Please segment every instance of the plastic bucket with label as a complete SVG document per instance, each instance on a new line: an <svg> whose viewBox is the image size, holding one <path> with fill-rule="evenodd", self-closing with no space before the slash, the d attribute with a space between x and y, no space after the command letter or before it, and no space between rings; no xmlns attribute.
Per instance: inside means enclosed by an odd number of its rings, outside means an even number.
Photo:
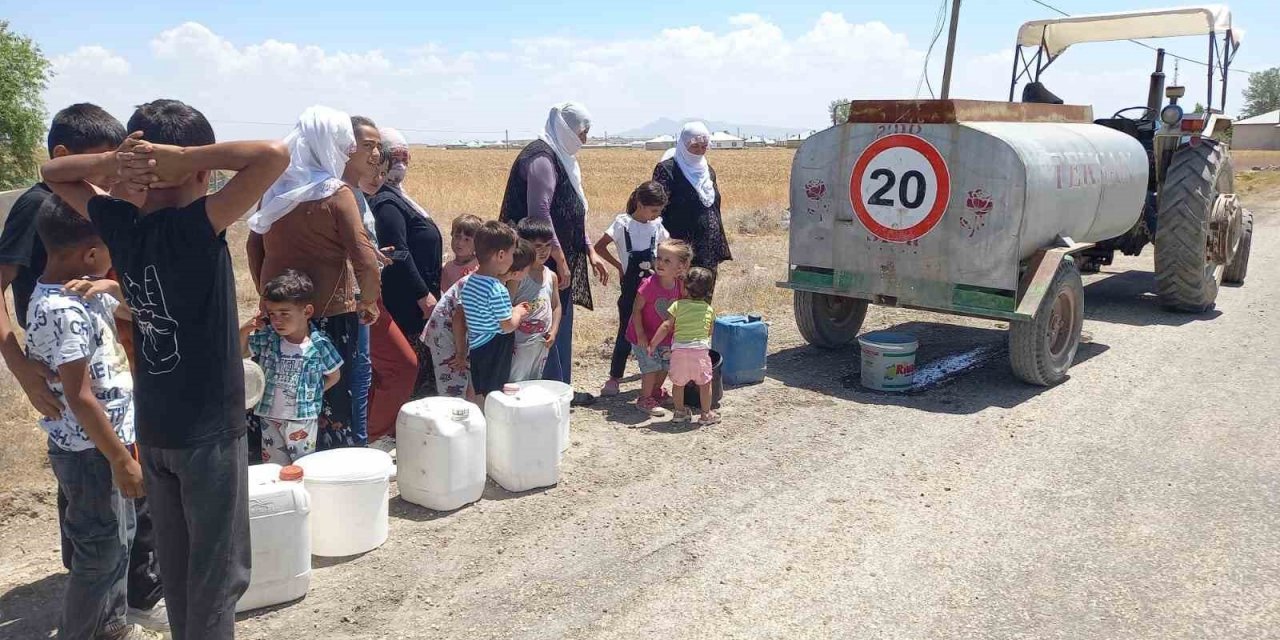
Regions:
<svg viewBox="0 0 1280 640"><path fill-rule="evenodd" d="M861 349L861 382L863 386L874 390L892 392L902 392L908 390L913 386L915 370L915 358L918 346L917 340L909 334L881 331L866 334L858 338Z"/></svg>

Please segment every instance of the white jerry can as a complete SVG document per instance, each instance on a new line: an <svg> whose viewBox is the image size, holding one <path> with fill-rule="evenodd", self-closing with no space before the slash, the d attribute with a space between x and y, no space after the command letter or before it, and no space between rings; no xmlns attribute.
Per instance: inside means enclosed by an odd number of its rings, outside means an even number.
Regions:
<svg viewBox="0 0 1280 640"><path fill-rule="evenodd" d="M311 575L310 498L301 481L302 471L296 466L282 467L276 464L262 464L249 467L248 492L252 562L250 585L237 603L236 611L241 612L291 601L302 597L307 593Z"/></svg>
<svg viewBox="0 0 1280 640"><path fill-rule="evenodd" d="M539 387L522 387L516 384L507 384L503 390L490 393L485 402L485 414L487 422L487 473L494 481L508 491L519 492L557 484L560 476L561 410L560 399L550 391Z"/></svg>
<svg viewBox="0 0 1280 640"><path fill-rule="evenodd" d="M406 501L439 511L452 511L480 499L486 483L486 421L479 408L463 399L448 397L430 397L410 402L402 407L396 423L397 445L397 480L400 496Z"/></svg>

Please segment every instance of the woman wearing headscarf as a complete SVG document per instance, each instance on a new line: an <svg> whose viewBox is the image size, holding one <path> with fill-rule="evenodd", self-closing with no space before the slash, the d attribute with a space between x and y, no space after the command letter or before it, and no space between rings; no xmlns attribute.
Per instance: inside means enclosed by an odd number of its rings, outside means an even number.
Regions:
<svg viewBox="0 0 1280 640"><path fill-rule="evenodd" d="M592 269L602 283L608 283L607 265L596 253L588 237L585 220L588 208L576 155L587 139L591 123L590 115L583 105L569 101L551 108L544 130L538 139L527 145L517 157L511 169L499 219L513 226L527 216L548 220L555 231L552 256L548 264L559 275L562 321L549 354L543 377L571 384L573 321L573 305L593 309L589 278ZM595 399L587 393L574 393L574 404L592 403Z"/></svg>
<svg viewBox="0 0 1280 640"><path fill-rule="evenodd" d="M411 159L410 149L404 137L396 129L382 128L381 132L383 144L383 164L385 179L369 198L380 248L393 250L393 262L382 271L382 301L400 331L413 347L418 368L416 378L409 381L411 393L415 396L430 393L434 377L429 351L417 338L421 333L440 295L441 267L443 260L442 236L438 226L426 210L410 196L403 187Z"/></svg>
<svg viewBox="0 0 1280 640"><path fill-rule="evenodd" d="M721 217L721 198L715 172L707 162L706 155L710 142L710 132L702 122L689 122L682 128L675 147L667 151L654 169L653 180L660 182L668 191L669 201L662 214L663 225L672 237L689 243L694 251L693 265L716 270L721 262L732 259Z"/></svg>
<svg viewBox="0 0 1280 640"><path fill-rule="evenodd" d="M314 324L329 337L343 359L340 382L325 392L319 420L318 449L367 444L362 411L360 416L353 392L360 326L376 321L380 288L378 252L364 226L357 184L364 177L377 172L380 159L380 139L377 129L365 118L354 119L334 109L318 106L306 109L285 141L291 152L290 166L265 194L260 209L249 218L250 235L247 244L250 271L257 289L289 268L306 273L314 284Z"/></svg>

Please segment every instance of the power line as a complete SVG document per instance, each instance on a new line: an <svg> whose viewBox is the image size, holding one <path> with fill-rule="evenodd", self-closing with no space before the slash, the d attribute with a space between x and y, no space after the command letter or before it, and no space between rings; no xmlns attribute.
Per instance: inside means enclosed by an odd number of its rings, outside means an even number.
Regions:
<svg viewBox="0 0 1280 640"><path fill-rule="evenodd" d="M1166 55L1173 58L1206 67L1211 66L1206 62L1170 53L1166 51ZM1049 9L1065 17L1071 17L1071 14L1064 11L1041 0L1029 0L1048 9ZM1146 43L1132 39L1126 41L1156 52L1158 48ZM1256 72L1233 68L1228 71L1250 75Z"/></svg>
<svg viewBox="0 0 1280 640"><path fill-rule="evenodd" d="M918 81L916 91L916 98L920 96L921 85L927 87L931 98L934 98L934 94L928 74L928 70L931 54L945 26L947 10L949 0L942 0L937 13L935 24L934 32L923 62L923 67L920 78Z"/></svg>

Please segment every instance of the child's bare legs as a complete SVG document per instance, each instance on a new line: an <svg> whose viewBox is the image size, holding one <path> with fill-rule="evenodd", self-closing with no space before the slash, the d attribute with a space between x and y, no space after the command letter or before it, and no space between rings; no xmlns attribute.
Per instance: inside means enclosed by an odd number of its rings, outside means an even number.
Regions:
<svg viewBox="0 0 1280 640"><path fill-rule="evenodd" d="M651 397L661 400L662 398L663 387L667 378L667 372L664 370L653 374L654 380L650 393Z"/></svg>
<svg viewBox="0 0 1280 640"><path fill-rule="evenodd" d="M701 408L701 417L700 424L708 425L718 423L720 419L718 413L712 409L712 390L711 383L698 385ZM676 394L678 396L683 394Z"/></svg>
<svg viewBox="0 0 1280 640"><path fill-rule="evenodd" d="M655 385L657 374L651 373L643 374L642 381L642 385L640 397L652 397L657 386Z"/></svg>

